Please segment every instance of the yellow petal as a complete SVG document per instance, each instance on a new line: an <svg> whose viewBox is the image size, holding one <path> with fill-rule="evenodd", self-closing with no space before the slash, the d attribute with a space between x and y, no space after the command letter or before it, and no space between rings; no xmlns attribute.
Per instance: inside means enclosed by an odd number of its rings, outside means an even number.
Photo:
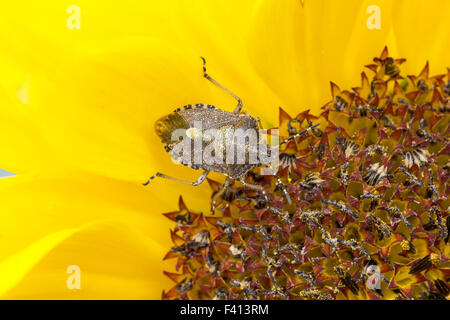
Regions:
<svg viewBox="0 0 450 320"><path fill-rule="evenodd" d="M267 122L275 123L276 116L271 110L280 103L253 70L246 54L246 34L256 4L233 1L225 5L211 2L194 3L182 0L176 4L161 2L124 8L111 3L82 1L78 4L84 21L80 30L68 30L59 14L64 13L64 5L53 6L46 4L40 6L31 4L22 9L12 3L5 14L0 39L15 50L2 54L1 65L6 72L0 80L9 98L27 102L27 107L20 115L35 121L37 133L44 135L51 147L62 152L62 158L73 164L95 172L136 182L144 181L157 170L167 170L181 175L193 176L188 171L172 166L152 129L155 119L189 103L209 103L231 111L237 102L222 90L216 87L202 77L200 56L207 57L209 73L244 100L245 110ZM144 29L141 24L142 20L148 21ZM120 26L116 26L113 21L120 21Z"/></svg>
<svg viewBox="0 0 450 320"><path fill-rule="evenodd" d="M54 170L61 166L61 159L58 158L60 154L48 146L41 134L33 122L27 118L28 114L19 103L8 100L2 100L0 97L0 104L2 109L0 113L0 121L2 124L0 128L0 168L18 174L32 174L45 171L49 169Z"/></svg>
<svg viewBox="0 0 450 320"><path fill-rule="evenodd" d="M163 288L170 286L170 281L163 276L163 265L159 259L164 252L164 248L151 240L148 236L119 224L105 222L87 225L77 229L65 230L51 235L33 244L1 264L2 280L0 287L0 293L4 299L159 299ZM71 286L72 280L68 278L72 275L69 265L79 267L80 288Z"/></svg>
<svg viewBox="0 0 450 320"><path fill-rule="evenodd" d="M345 88L358 86L360 82L360 72L361 66L371 63L373 57L378 56L386 44L390 49L390 55L409 58L405 70L416 72L422 68L427 58L431 59L435 65L435 72L443 73L450 60L447 53L449 30L445 25L449 19L448 3L444 4L436 0L425 4L419 1L349 1L329 0L305 1L303 6L298 0L277 1L273 0L265 0L255 16L254 24L248 37L248 44L250 59L255 68L273 92L277 93L284 103L283 108L289 113L295 113L300 108L311 108L316 111L329 100L329 80L334 82ZM371 6L375 6L380 14L380 29L368 29L368 21L374 12Z"/></svg>
<svg viewBox="0 0 450 320"><path fill-rule="evenodd" d="M249 54L254 67L265 80L269 87L283 99L283 108L289 113L295 113L301 108L307 109L311 108L317 113L324 104L330 100L329 81L333 81L345 87L358 84L360 75L358 70L380 52L384 45L387 28L370 33L365 24L366 10L365 2L357 1L305 1L303 7L299 1L291 0L286 1L266 0L262 4L256 16L252 30L249 36ZM360 44L364 41L365 45Z"/></svg>
<svg viewBox="0 0 450 320"><path fill-rule="evenodd" d="M413 1L402 0L398 1L393 1L393 29L396 36L398 50L398 54L408 59L403 69L409 74L416 74L420 72L425 65L427 59L430 63L430 71L432 75L446 73L446 69L450 64L450 57L448 53L450 49L450 30L448 26L450 19L450 3L446 1L433 0L429 1Z"/></svg>
<svg viewBox="0 0 450 320"><path fill-rule="evenodd" d="M179 195L178 191L174 192L174 186L166 183L155 183L155 188L151 188L87 174L64 172L59 172L63 178L49 177L38 179L29 179L23 176L0 179L0 215L3 222L0 226L0 259L3 259L21 250L39 239L59 230L75 228L94 221L107 219L119 222L131 228L136 228L169 250L170 246L169 228L172 227L172 222L161 214L165 212L178 209L176 205ZM197 208L206 207L209 211L209 200L196 192L193 186L193 192L183 195L187 205Z"/></svg>
<svg viewBox="0 0 450 320"><path fill-rule="evenodd" d="M66 229L53 233L42 239L32 244L20 252L14 254L0 263L0 271L2 275L0 279L0 296L2 296L16 285L30 270L46 253L59 243L71 235L76 229Z"/></svg>

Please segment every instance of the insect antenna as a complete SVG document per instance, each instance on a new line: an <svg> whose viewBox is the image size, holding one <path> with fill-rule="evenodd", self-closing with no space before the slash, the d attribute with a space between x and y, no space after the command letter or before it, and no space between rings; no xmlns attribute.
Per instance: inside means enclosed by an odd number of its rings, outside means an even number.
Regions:
<svg viewBox="0 0 450 320"><path fill-rule="evenodd" d="M166 175L158 172L149 178L147 182L143 183L143 186L147 186L151 181L157 177L187 184L194 186L197 186L201 184L206 178L209 173L209 171L204 171L200 177L195 181L194 182L183 180Z"/></svg>
<svg viewBox="0 0 450 320"><path fill-rule="evenodd" d="M211 77L206 71L206 59L203 57L201 57L201 58L203 62L203 73L204 77L210 81L214 84L219 87L225 91L233 97L238 101L238 105L236 107L234 111L234 113L240 113L241 110L243 106L242 101L242 100L229 90L223 86Z"/></svg>

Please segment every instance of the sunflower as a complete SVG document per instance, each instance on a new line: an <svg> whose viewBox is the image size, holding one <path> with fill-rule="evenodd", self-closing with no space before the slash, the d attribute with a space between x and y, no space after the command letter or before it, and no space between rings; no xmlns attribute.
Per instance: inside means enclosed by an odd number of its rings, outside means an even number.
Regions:
<svg viewBox="0 0 450 320"><path fill-rule="evenodd" d="M161 261L171 244L168 231L172 224L160 214L173 209L180 193L190 206L204 212L209 211L210 193L208 186L191 187L160 180L145 188L141 184L157 171L194 181L198 172L171 163L152 128L155 120L181 106L191 103L208 103L230 111L234 101L202 78L200 56L207 57L210 73L243 99L245 111L261 119L266 127L277 126L279 105L291 115L300 109L311 109L314 114L327 102L330 79L346 88L359 85L361 66L367 64L387 45L392 56L409 58L401 69L407 74L418 73L426 60L430 61L430 73L436 74L449 65L448 46L450 4L439 1L302 1L296 0L226 1L137 1L115 2L79 0L74 8L72 2L58 1L8 3L0 14L0 70L1 168L18 175L0 180L0 204L3 217L0 229L0 294L2 298L160 298L162 290L172 285L161 272L171 266ZM70 290L67 284L69 266L79 266L82 288ZM368 7L374 5L380 10L380 29L367 28ZM78 12L80 29L67 27ZM211 175L214 180L224 181L219 175Z"/></svg>

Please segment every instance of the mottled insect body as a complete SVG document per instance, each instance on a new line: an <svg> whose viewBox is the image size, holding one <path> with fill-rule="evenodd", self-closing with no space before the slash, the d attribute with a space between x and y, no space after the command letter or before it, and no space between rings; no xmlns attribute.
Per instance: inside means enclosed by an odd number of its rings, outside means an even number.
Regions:
<svg viewBox="0 0 450 320"><path fill-rule="evenodd" d="M270 164L262 159L256 159L257 161L251 161L251 154L258 155L261 149L269 150L270 146L264 145L262 148L258 148L265 142L256 141L259 142L254 146L249 139L242 141L235 133L255 132L255 140L259 140L259 133L258 120L246 114L239 114L227 112L210 105L200 104L196 104L177 109L171 114L159 120L156 125L157 134L163 139L168 133L181 128L185 129L186 134L181 141L164 141L166 150L174 160L179 162L194 169L200 169L222 173L233 179L238 179L256 165L263 164ZM212 148L214 159L222 161L207 161L208 159L201 158L198 150L205 150L209 147ZM237 163L237 152L244 150L244 163ZM217 135L223 136L223 139L207 136L215 128ZM186 144L185 138L191 144L189 154L186 154L186 148L182 147ZM200 145L198 149L195 145L196 141ZM230 151L234 151L233 157L230 156ZM217 154L217 150L222 150L221 154ZM214 143L223 144L215 147ZM202 128L195 125L201 123ZM168 119L177 119L177 121L171 121ZM197 162L195 158L199 158Z"/></svg>
<svg viewBox="0 0 450 320"><path fill-rule="evenodd" d="M261 165L270 165L274 163L278 164L278 150L271 147L261 138L259 130L262 129L259 119L253 117L242 111L242 100L220 84L206 73L206 62L203 57L203 76L235 98L238 103L233 112L228 112L207 104L194 104L178 108L168 115L158 120L155 124L155 130L166 150L173 160L197 170L203 170L202 175L194 182L186 181L160 173L154 175L143 185L146 185L156 177L168 179L196 186L202 183L211 171L221 173L226 176L226 180L221 190L215 194L212 203L212 212L214 213L216 199L223 194L228 187L231 179L239 180L244 186L262 192L266 205L269 201L263 186L246 183L245 176L255 167ZM291 136L279 144L280 145L292 140L299 136L303 136L310 130L318 134L317 124ZM292 202L280 179L277 180L288 202ZM275 175L276 171L272 169L271 174Z"/></svg>

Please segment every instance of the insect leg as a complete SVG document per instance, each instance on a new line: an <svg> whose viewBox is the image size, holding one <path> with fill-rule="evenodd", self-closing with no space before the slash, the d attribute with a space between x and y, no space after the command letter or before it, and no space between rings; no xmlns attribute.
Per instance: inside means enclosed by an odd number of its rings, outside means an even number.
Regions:
<svg viewBox="0 0 450 320"><path fill-rule="evenodd" d="M317 124L312 126L300 132L293 135L280 143L279 146L280 146L290 141L291 141L297 137L302 136L304 136L307 132L320 125L320 123Z"/></svg>
<svg viewBox="0 0 450 320"><path fill-rule="evenodd" d="M225 182L220 190L214 195L212 202L211 208L211 212L214 216L215 212L217 199L222 195L229 186L230 181L229 177L227 177Z"/></svg>
<svg viewBox="0 0 450 320"><path fill-rule="evenodd" d="M279 176L272 170L271 176L272 175L276 178L277 182L276 187L275 191L276 190L279 188L280 188L282 192L288 203L288 204L292 204L292 201L288 192L287 191L286 185L282 182Z"/></svg>
<svg viewBox="0 0 450 320"><path fill-rule="evenodd" d="M265 189L261 186L247 183L248 182L245 182L244 178L241 178L240 181L244 186L244 187L248 187L247 188L260 191L263 195L264 199L265 199L266 203L269 203L269 200L266 191L265 193Z"/></svg>
<svg viewBox="0 0 450 320"><path fill-rule="evenodd" d="M175 181L187 184L194 186L198 186L199 185L204 181L207 176L209 172L210 171L204 171L202 174L196 181L192 182L175 178L161 173L157 173L151 177L150 177L148 181L143 184L145 186L149 184L154 178L158 177Z"/></svg>
<svg viewBox="0 0 450 320"><path fill-rule="evenodd" d="M201 58L203 62L203 73L204 77L225 91L233 97L238 101L238 105L236 107L234 111L234 113L240 113L241 110L243 105L242 104L242 100L233 93L231 91L224 87L210 76L207 74L206 69L206 62L205 58L201 57Z"/></svg>
<svg viewBox="0 0 450 320"><path fill-rule="evenodd" d="M282 182L280 178L276 173L272 171L272 174L276 179L277 180L276 187L275 191L279 189L277 188L280 188L282 192L288 203L288 204L292 204L292 201L288 192L287 191L286 185Z"/></svg>

